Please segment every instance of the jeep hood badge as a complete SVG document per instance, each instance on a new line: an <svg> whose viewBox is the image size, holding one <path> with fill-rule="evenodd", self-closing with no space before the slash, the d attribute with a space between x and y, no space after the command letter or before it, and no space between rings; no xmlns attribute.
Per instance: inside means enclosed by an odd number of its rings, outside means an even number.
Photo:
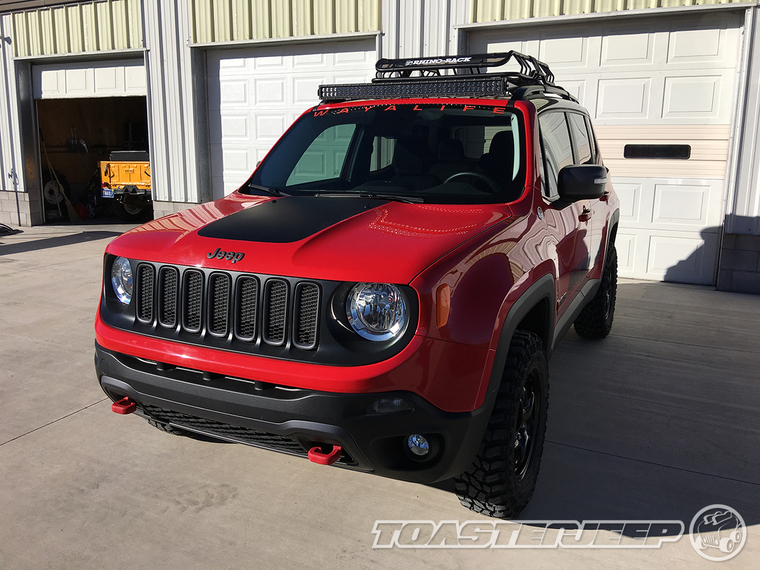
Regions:
<svg viewBox="0 0 760 570"><path fill-rule="evenodd" d="M210 259L217 258L215 259L221 260L225 259L230 261L234 264L244 258L244 252L239 252L225 251L218 247L215 251L207 253L207 258Z"/></svg>

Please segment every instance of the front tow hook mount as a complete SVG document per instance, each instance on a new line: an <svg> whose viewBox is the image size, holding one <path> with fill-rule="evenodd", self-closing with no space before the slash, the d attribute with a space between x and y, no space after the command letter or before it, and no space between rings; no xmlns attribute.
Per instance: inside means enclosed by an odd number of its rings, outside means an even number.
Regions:
<svg viewBox="0 0 760 570"><path fill-rule="evenodd" d="M316 446L310 449L308 453L308 459L315 463L323 465L332 465L340 458L342 451L342 447L338 445L332 445L332 449L329 451L325 451L322 446ZM327 444L324 448L330 447Z"/></svg>
<svg viewBox="0 0 760 570"><path fill-rule="evenodd" d="M120 400L116 402L112 403L112 411L118 414L125 415L130 414L136 411L137 405L135 401L128 397L125 397Z"/></svg>

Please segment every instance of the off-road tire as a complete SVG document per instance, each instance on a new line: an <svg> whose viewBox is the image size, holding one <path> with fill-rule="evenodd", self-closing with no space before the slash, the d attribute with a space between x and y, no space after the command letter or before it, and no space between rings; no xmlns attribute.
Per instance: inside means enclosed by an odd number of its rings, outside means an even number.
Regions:
<svg viewBox="0 0 760 570"><path fill-rule="evenodd" d="M116 200L116 213L120 220L126 223L138 223L145 222L153 218L152 202L148 198L141 196L126 195L119 200Z"/></svg>
<svg viewBox="0 0 760 570"><path fill-rule="evenodd" d="M616 301L617 281L617 256L614 244L610 244L603 272L600 286L595 296L583 309L574 322L574 327L577 334L582 337L592 339L601 339L606 337L611 331L614 315Z"/></svg>
<svg viewBox="0 0 760 570"><path fill-rule="evenodd" d="M544 443L548 405L548 370L546 357L539 336L526 331L516 331L510 346L502 379L492 414L474 462L466 472L455 478L456 493L463 506L477 513L497 518L507 519L516 517L528 503L536 485ZM531 391L534 395L530 441L531 446L526 458L520 452L520 428L525 426L526 417L523 405Z"/></svg>

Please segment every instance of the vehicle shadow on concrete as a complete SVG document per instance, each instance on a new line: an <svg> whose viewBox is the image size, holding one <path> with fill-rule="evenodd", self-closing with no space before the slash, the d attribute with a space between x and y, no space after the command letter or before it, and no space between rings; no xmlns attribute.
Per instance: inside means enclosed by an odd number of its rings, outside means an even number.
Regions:
<svg viewBox="0 0 760 570"><path fill-rule="evenodd" d="M124 232L112 231L84 231L73 234L49 237L27 241L22 241L10 243L4 243L0 240L0 256L16 254L39 250L84 243L85 242L114 238Z"/></svg>
<svg viewBox="0 0 760 570"><path fill-rule="evenodd" d="M756 451L760 428L760 384L756 381L760 353L760 297L717 292L710 288L646 282L620 283L614 330L604 341L585 341L571 330L555 350L550 363L550 400L547 433L540 475L533 499L521 514L519 520L589 521L610 520L683 521L686 534L697 511L711 504L729 505L742 515L747 525L760 524L760 455ZM446 481L435 486L454 493L453 481Z"/></svg>

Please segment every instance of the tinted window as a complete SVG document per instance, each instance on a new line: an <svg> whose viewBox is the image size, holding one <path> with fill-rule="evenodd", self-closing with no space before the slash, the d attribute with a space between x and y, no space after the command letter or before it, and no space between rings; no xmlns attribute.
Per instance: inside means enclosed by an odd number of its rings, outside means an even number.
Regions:
<svg viewBox="0 0 760 570"><path fill-rule="evenodd" d="M574 147L576 154L576 162L579 164L585 164L590 162L592 157L592 150L589 135L583 115L575 113L568 113L569 122L573 136Z"/></svg>
<svg viewBox="0 0 760 570"><path fill-rule="evenodd" d="M326 129L314 139L298 160L287 181L287 186L337 178L340 176L353 135L356 129L356 125L336 125Z"/></svg>
<svg viewBox="0 0 760 570"><path fill-rule="evenodd" d="M525 181L525 139L520 114L504 107L480 106L448 103L428 104L411 104L351 106L313 111L302 116L275 146L250 179L250 192L256 192L255 186L279 189L289 194L300 195L319 193L372 193L433 203L506 203L519 198L523 193Z"/></svg>
<svg viewBox="0 0 760 570"><path fill-rule="evenodd" d="M559 171L565 166L573 164L572 146L565 114L560 112L542 114L539 119L542 140L547 183L550 196L557 195L557 179Z"/></svg>

